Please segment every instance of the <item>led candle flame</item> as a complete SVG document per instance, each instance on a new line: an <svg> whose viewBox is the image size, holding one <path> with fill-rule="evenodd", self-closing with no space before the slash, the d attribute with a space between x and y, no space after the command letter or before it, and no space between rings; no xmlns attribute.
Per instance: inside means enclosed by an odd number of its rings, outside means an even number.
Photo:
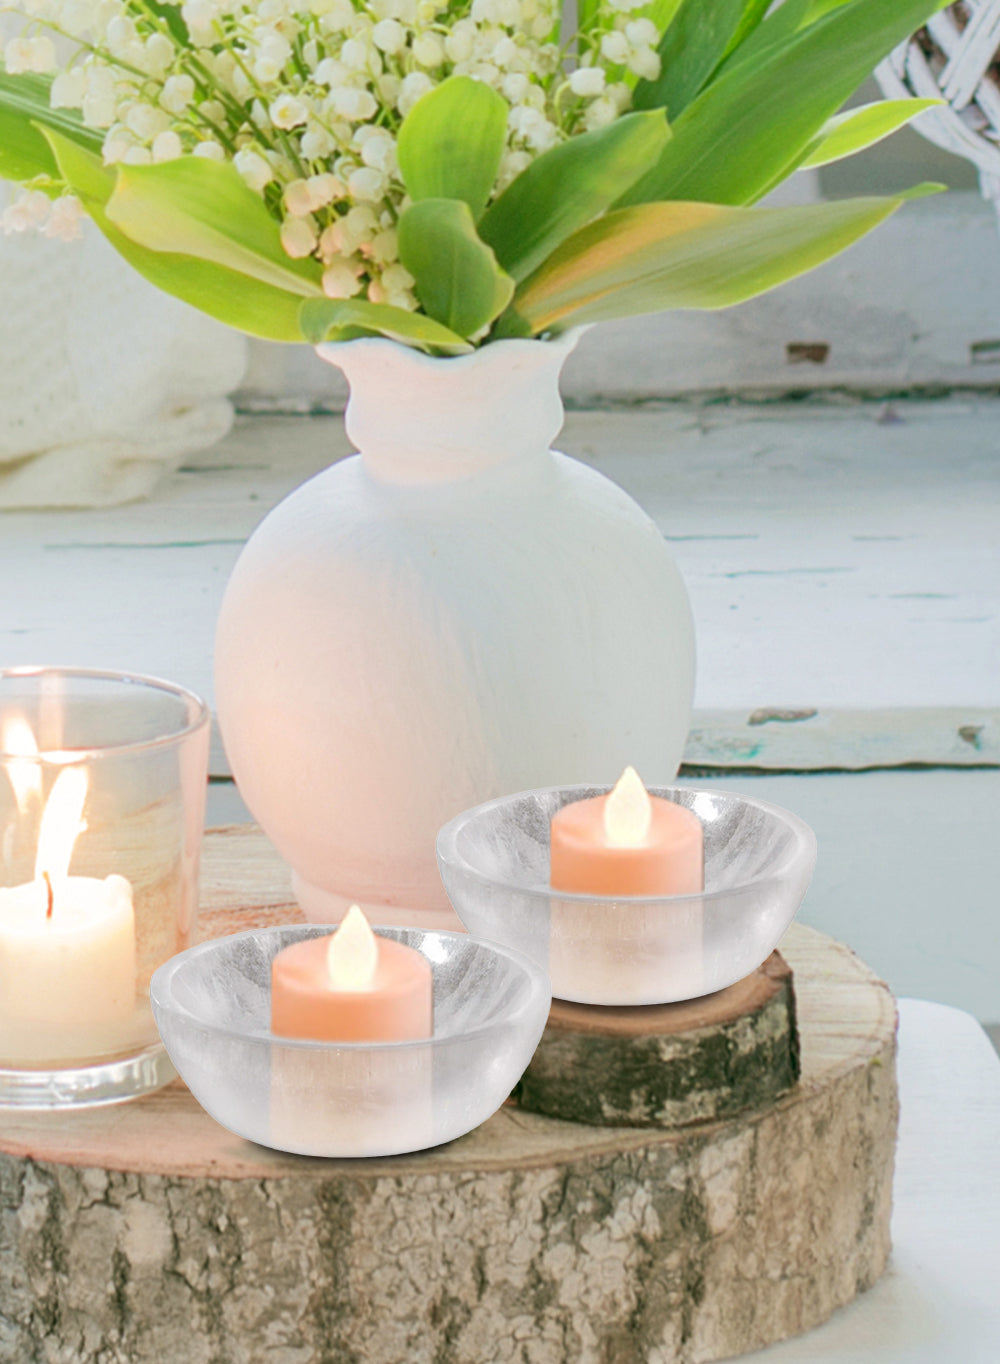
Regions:
<svg viewBox="0 0 1000 1364"><path fill-rule="evenodd" d="M19 716L12 716L4 722L0 743L5 754L15 755L7 761L6 768L19 811L24 814L30 809L33 802L42 798L42 777L40 765L37 761L38 750L34 735L27 721Z"/></svg>
<svg viewBox="0 0 1000 1364"><path fill-rule="evenodd" d="M701 822L694 813L678 803L648 793L634 768L627 767L615 787L606 795L585 798L563 806L552 818L550 836L550 884L557 890L601 896L659 896L693 894L703 889L703 838Z"/></svg>
<svg viewBox="0 0 1000 1364"><path fill-rule="evenodd" d="M430 963L420 952L401 942L374 933L361 909L353 904L332 936L306 938L281 949L271 963L271 1028L275 1035L333 1041L392 1041L415 1040L432 1036L432 973Z"/></svg>
<svg viewBox="0 0 1000 1364"><path fill-rule="evenodd" d="M603 815L604 831L609 844L615 847L640 847L647 841L652 821L652 805L648 794L638 774L632 766L628 766L617 783L604 802Z"/></svg>
<svg viewBox="0 0 1000 1364"><path fill-rule="evenodd" d="M340 926L330 938L327 953L327 967L330 986L336 990L369 990L375 978L379 958L378 943L366 917L357 904L349 908Z"/></svg>

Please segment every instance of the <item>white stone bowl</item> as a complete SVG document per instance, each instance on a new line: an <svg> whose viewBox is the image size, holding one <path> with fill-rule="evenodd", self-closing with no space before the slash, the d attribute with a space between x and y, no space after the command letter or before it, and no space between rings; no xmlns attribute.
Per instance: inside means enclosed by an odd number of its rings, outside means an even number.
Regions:
<svg viewBox="0 0 1000 1364"><path fill-rule="evenodd" d="M476 937L518 948L549 973L555 997L595 1005L652 1005L699 997L720 990L753 972L774 950L801 903L815 864L816 842L812 830L797 816L778 806L737 794L680 787L649 788L653 794L689 807L703 822L705 842L705 891L698 894L662 897L609 897L553 891L549 883L549 832L552 816L566 803L606 793L608 788L573 786L534 790L493 800L462 813L443 827L437 841L438 862L445 888L464 926Z"/></svg>
<svg viewBox="0 0 1000 1364"><path fill-rule="evenodd" d="M174 957L153 975L150 992L154 1016L170 1058L196 1098L213 1118L236 1134L272 1148L314 1156L348 1157L390 1155L427 1148L457 1138L485 1121L502 1104L527 1065L544 1029L551 998L544 972L515 950L455 933L379 927L376 932L419 950L433 968L434 1034L429 1040L382 1043L336 1043L276 1037L270 1030L270 974L272 957L291 942L332 932L334 926L298 925L255 929L196 946Z"/></svg>

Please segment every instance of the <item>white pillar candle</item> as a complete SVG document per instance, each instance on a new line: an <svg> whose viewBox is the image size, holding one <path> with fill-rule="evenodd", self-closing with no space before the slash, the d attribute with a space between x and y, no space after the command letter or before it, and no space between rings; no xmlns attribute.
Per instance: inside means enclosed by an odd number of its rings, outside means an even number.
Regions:
<svg viewBox="0 0 1000 1364"><path fill-rule="evenodd" d="M85 1060L89 1055L114 1050L122 1041L122 1025L133 1018L136 989L136 945L131 883L117 874L100 880L67 875L75 839L86 826L81 817L89 785L85 770L69 767L57 778L42 816L34 881L0 891L0 1064L17 1066L45 1059L50 1061Z"/></svg>
<svg viewBox="0 0 1000 1364"><path fill-rule="evenodd" d="M0 1017L6 1022L64 1025L67 1029L130 1019L135 1006L135 934L131 886L125 878L113 874L104 880L72 876L52 884L52 913L48 913L48 889L44 880L0 891Z"/></svg>

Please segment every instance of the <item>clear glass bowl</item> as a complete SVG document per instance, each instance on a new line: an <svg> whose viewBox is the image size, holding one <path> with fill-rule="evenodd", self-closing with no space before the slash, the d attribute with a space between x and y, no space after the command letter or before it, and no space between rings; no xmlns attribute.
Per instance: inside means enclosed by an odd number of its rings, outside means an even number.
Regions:
<svg viewBox="0 0 1000 1364"><path fill-rule="evenodd" d="M207 783L210 714L203 700L174 684L139 675L60 667L26 667L0 671L0 1107L45 1108L109 1103L132 1097L171 1081L175 1075L157 1033L148 999L149 980L157 967L190 944L198 903L198 876ZM56 874L50 916L44 917L44 886L34 875L44 813L67 770L82 787L82 830L75 822L49 846L55 873L60 851L71 856L66 877Z"/></svg>
<svg viewBox="0 0 1000 1364"><path fill-rule="evenodd" d="M741 795L681 787L649 788L651 793L689 807L703 821L705 845L705 891L699 894L667 897L607 897L553 891L549 884L550 818L566 803L606 793L607 787L574 786L534 790L497 799L464 812L442 828L437 839L438 862L445 888L465 928L478 938L515 946L549 972L554 997L595 1005L645 1005L666 1003L708 995L752 973L769 955L794 917L811 877L817 850L810 826L784 808Z"/></svg>
<svg viewBox="0 0 1000 1364"><path fill-rule="evenodd" d="M214 1119L236 1134L272 1148L308 1155L346 1157L389 1155L423 1149L461 1136L490 1117L508 1096L534 1052L546 1022L551 997L544 973L518 951L455 933L379 927L375 931L419 950L433 968L434 1036L429 1040L388 1043L338 1043L279 1038L270 1031L270 970L273 957L292 942L332 932L332 926L298 925L251 930L192 947L158 969L151 982L151 999L159 1032L176 1068L196 1098Z"/></svg>

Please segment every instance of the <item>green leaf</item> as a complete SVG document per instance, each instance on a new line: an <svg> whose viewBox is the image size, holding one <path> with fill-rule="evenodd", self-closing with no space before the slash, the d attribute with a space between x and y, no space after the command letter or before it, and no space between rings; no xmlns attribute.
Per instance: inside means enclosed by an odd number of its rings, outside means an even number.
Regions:
<svg viewBox="0 0 1000 1364"><path fill-rule="evenodd" d="M787 173L822 127L870 73L881 58L939 7L940 0L847 0L780 42L762 45L757 60L740 60L741 49L672 125L673 134L655 167L618 201L627 204L666 199L735 204L751 203ZM771 21L764 21L744 48L765 31ZM775 20L796 3L791 0L774 15Z"/></svg>
<svg viewBox="0 0 1000 1364"><path fill-rule="evenodd" d="M438 198L412 203L402 214L397 225L400 261L414 277L416 293L426 313L464 338L473 336L492 321L507 305L514 291L514 281L498 265L493 251L478 238L469 205L461 200Z"/></svg>
<svg viewBox="0 0 1000 1364"><path fill-rule="evenodd" d="M654 81L640 81L635 89L634 106L638 109L664 107L672 121L677 118L700 91L732 46L762 20L771 0L716 0L708 5L702 0L684 0L663 36L658 49L661 60L661 75Z"/></svg>
<svg viewBox="0 0 1000 1364"><path fill-rule="evenodd" d="M907 197L931 190L922 185L908 196L851 199L802 207L755 209L682 202L646 204L612 212L571 237L517 292L513 304L519 326L526 322L533 334L601 320L675 308L716 309L742 302L814 267L841 251L893 213ZM508 334L508 317L498 327L499 334Z"/></svg>
<svg viewBox="0 0 1000 1364"><path fill-rule="evenodd" d="M171 35L177 44L184 47L191 47L189 30L181 12L180 4L167 2L163 0L143 0L143 7L165 23Z"/></svg>
<svg viewBox="0 0 1000 1364"><path fill-rule="evenodd" d="M494 249L498 262L517 282L525 278L568 236L605 211L655 163L670 133L662 110L629 114L600 129L568 139L536 159L506 188L485 213L478 226L480 238Z"/></svg>
<svg viewBox="0 0 1000 1364"><path fill-rule="evenodd" d="M120 255L152 284L225 324L252 335L279 342L303 342L305 338L299 324L300 295L287 292L221 266L184 255L150 250L135 243L111 224L103 210L115 186L115 173L102 165L100 157L52 131L45 133L58 165L58 172L80 197L94 223Z"/></svg>
<svg viewBox="0 0 1000 1364"><path fill-rule="evenodd" d="M102 144L102 135L84 127L78 115L72 111L51 109L49 102L50 80L46 77L28 74L11 76L0 71L0 178L16 181L29 180L38 175L58 176L54 157L38 125L54 128L72 140L99 151Z"/></svg>
<svg viewBox="0 0 1000 1364"><path fill-rule="evenodd" d="M419 99L402 123L396 145L401 176L412 200L451 199L464 201L477 219L487 203L494 186L505 143L508 106L502 97L485 84L466 76L453 75Z"/></svg>
<svg viewBox="0 0 1000 1364"><path fill-rule="evenodd" d="M463 338L429 317L387 305L378 305L362 300L311 300L300 303L300 325L305 336L314 345L322 342L347 340L363 335L380 335L433 354L452 355L467 353L474 348Z"/></svg>
<svg viewBox="0 0 1000 1364"><path fill-rule="evenodd" d="M123 234L150 250L187 255L217 264L285 291L307 297L322 296L320 263L312 259L292 260L282 248L278 225L257 193L248 188L232 164L189 156L157 165L119 167L116 185L106 208L107 217Z"/></svg>
<svg viewBox="0 0 1000 1364"><path fill-rule="evenodd" d="M930 98L907 98L879 101L852 109L829 120L813 141L800 165L801 169L818 167L846 157L877 143L897 130L926 109L944 104L945 100Z"/></svg>

